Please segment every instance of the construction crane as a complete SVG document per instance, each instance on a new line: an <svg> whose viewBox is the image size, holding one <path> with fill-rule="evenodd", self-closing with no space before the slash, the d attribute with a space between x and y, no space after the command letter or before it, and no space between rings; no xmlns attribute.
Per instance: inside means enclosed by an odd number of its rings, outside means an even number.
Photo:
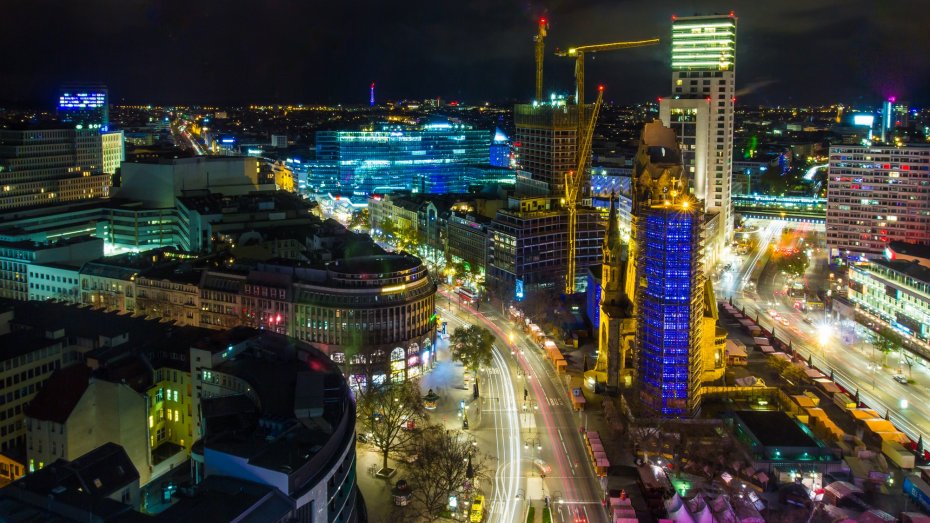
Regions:
<svg viewBox="0 0 930 523"><path fill-rule="evenodd" d="M576 261L577 209L583 184L585 178L584 174L587 166L587 157L591 152L595 124L602 104L604 87L599 85L597 98L592 111L591 117L582 133L578 135L578 143L579 159L575 171L571 171L565 174L565 204L567 208L569 225L568 230L568 257L566 280L566 295L574 294L575 288Z"/></svg>
<svg viewBox="0 0 930 523"><path fill-rule="evenodd" d="M540 18L537 33L534 37L535 47L535 62L536 66L535 89L535 100L541 101L543 94L543 73L544 51L544 40L547 35L548 25L546 18Z"/></svg>
<svg viewBox="0 0 930 523"><path fill-rule="evenodd" d="M579 134L586 127L585 110L584 104L585 98L585 93L584 89L585 85L585 64L584 59L585 55L594 53L621 50L656 45L660 42L658 38L646 39L648 40L630 41L588 45L570 48L565 51L556 51L556 56L575 58L575 69L576 91L575 98L578 109L578 128Z"/></svg>
<svg viewBox="0 0 930 523"><path fill-rule="evenodd" d="M656 45L660 42L658 38L652 39L589 45L570 48L565 51L556 51L557 56L575 58L576 101L578 122L576 138L576 171L566 174L565 193L565 203L569 213L568 269L566 276L566 295L575 294L577 209L583 187L588 157L591 153L591 143L593 139L593 132L602 101L603 87L599 87L597 99L590 120L586 116L586 111L584 101L585 73L584 58L586 54L619 50Z"/></svg>

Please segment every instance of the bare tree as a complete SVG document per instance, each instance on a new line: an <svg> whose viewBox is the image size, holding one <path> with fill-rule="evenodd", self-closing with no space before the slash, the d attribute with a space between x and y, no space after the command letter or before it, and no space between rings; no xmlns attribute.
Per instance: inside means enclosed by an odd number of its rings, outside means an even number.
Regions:
<svg viewBox="0 0 930 523"><path fill-rule="evenodd" d="M377 448L383 457L382 470L388 469L388 459L390 455L405 452L411 449L419 430L419 426L426 418L426 413L416 380L409 380L404 382L389 382L377 385L371 383L364 389L356 386L358 421L363 431L369 434L371 444Z"/></svg>
<svg viewBox="0 0 930 523"><path fill-rule="evenodd" d="M442 515L448 503L449 496L458 493L470 493L479 479L487 477L486 458L478 452L471 440L460 431L449 430L437 425L432 425L423 430L416 446L416 461L406 467L407 478L412 487L412 497L415 509L422 518L430 522L438 520Z"/></svg>

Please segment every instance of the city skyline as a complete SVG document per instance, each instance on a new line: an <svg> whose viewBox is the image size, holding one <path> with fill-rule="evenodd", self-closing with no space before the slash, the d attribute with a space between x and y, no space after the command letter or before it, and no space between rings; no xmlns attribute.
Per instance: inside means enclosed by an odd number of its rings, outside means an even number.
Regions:
<svg viewBox="0 0 930 523"><path fill-rule="evenodd" d="M734 10L741 21L737 94L745 103L822 103L836 100L870 102L892 95L919 104L928 101L918 88L930 81L930 59L923 57L917 0L896 3L894 9L863 1L822 0L759 5L743 0L693 2L624 3L590 2L584 5L502 5L491 2L472 2L454 6L412 2L404 9L376 4L315 6L282 1L259 8L237 1L216 9L199 2L193 5L96 2L58 9L60 16L46 20L49 6L42 1L14 8L0 25L0 40L10 53L0 103L45 104L54 98L54 87L65 81L100 81L110 86L114 102L187 103L340 103L365 105L369 100L371 82L377 82L376 100L436 98L469 102L529 100L533 93L533 35L536 18L546 16L552 25L546 43L546 91L571 92L571 64L552 55L557 47L659 36L663 44L634 53L599 57L588 64L589 84L608 84L607 102L627 103L645 101L668 94L669 18ZM54 37L23 47L39 19ZM62 52L63 43L79 41L93 35L79 55ZM624 81L630 69L638 71L636 84ZM810 89L810 85L830 86L828 101L826 90Z"/></svg>

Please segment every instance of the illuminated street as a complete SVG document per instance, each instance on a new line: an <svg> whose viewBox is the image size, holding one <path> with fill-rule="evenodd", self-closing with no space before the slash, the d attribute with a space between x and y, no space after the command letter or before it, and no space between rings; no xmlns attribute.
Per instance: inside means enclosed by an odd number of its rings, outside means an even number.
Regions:
<svg viewBox="0 0 930 523"><path fill-rule="evenodd" d="M744 262L738 270L740 285L719 294L718 298L733 297L733 303L740 308L745 304L747 316L754 318L758 315L760 324L766 328L774 328L776 338L789 343L805 357L811 356L815 366L827 375L832 370L837 383L852 393L859 391L861 401L883 415L888 412L890 420L913 440L930 435L930 371L925 362L914 356L908 356L914 364L910 376L901 354L890 354L885 369L880 364L881 356L862 335L865 328L846 325L839 329L826 323L824 312L804 313L785 304L774 296L774 291L781 288L782 277L775 274L758 282L758 289L746 285L745 275L752 274L760 255L786 226L785 222L772 221L760 229L759 248L754 254L743 258ZM900 372L915 382L901 385L893 377ZM769 313L774 310L778 315L778 320ZM776 236L767 232L779 230Z"/></svg>
<svg viewBox="0 0 930 523"><path fill-rule="evenodd" d="M500 358L499 354L495 355L495 366L490 369L490 378L494 379L499 365L505 365L510 378L506 387L494 388L483 387L482 396L499 397L494 390L520 394L519 387L524 384L528 393L525 409L522 437L512 438L517 444L517 449L500 445L501 456L495 491L510 492L512 477L501 473L504 462L515 463L514 455L523 462L519 480L520 500L513 508L505 497L494 496L496 504L505 507L498 513L502 513L524 507L523 496L534 496L527 488L529 478L540 478L543 467L551 469L542 480L544 496L549 496L553 503L553 516L556 521L566 522L585 521L596 522L607 521L601 502L602 498L600 483L591 466L579 432L584 419L572 411L567 390L550 363L544 360L535 344L519 330L510 331L507 323L498 312L485 310L477 314L469 307L463 307L454 297L450 308L443 311L446 316L476 319L496 335L498 348L508 346L511 334L514 340L513 353ZM516 426L501 418L500 423L505 428ZM517 521L517 519L492 519L488 521ZM505 404L501 409L502 414L508 412ZM521 440L523 455L519 455Z"/></svg>
<svg viewBox="0 0 930 523"><path fill-rule="evenodd" d="M474 402L475 408L467 409L470 414L468 432L475 437L480 450L493 458L490 489L485 484L482 488L490 501L488 505L489 521L514 521L524 505L518 497L525 487L522 475L523 461L516 393L510 376L511 370L507 362L509 354L505 357L495 348L492 366L479 373L480 398ZM448 324L449 332L465 325L466 321L445 309L439 308Z"/></svg>

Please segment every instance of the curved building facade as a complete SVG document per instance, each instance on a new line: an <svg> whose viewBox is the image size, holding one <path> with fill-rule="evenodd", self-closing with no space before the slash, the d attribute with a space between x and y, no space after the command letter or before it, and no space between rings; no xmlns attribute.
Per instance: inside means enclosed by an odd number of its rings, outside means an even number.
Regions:
<svg viewBox="0 0 930 523"><path fill-rule="evenodd" d="M294 285L294 336L317 347L345 368L351 384L364 386L371 382L380 383L386 380L400 381L420 375L423 369L431 363L435 338L435 301L436 285L420 259L407 255L391 254L350 258L328 263L324 278L310 281L301 278Z"/></svg>
<svg viewBox="0 0 930 523"><path fill-rule="evenodd" d="M320 351L286 336L244 328L231 330L213 347L199 346L192 350L192 359L197 358L195 386L202 396L200 408L203 421L203 435L192 448L192 481L199 485L207 476L228 476L275 487L290 499L292 521L304 522L331 521L353 522L364 520L364 505L356 485L355 436L355 404L341 370Z"/></svg>

